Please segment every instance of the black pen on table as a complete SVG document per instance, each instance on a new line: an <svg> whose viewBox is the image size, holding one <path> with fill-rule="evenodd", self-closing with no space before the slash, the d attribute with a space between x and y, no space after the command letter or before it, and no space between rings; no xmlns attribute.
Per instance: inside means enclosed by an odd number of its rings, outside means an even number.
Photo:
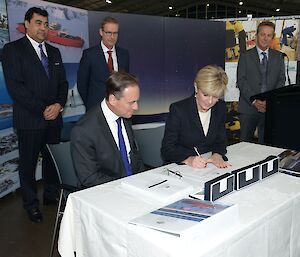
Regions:
<svg viewBox="0 0 300 257"><path fill-rule="evenodd" d="M149 188L153 188L151 187L157 186L163 183L167 182L167 179L164 180L159 182L151 185L149 186L147 187Z"/></svg>
<svg viewBox="0 0 300 257"><path fill-rule="evenodd" d="M183 176L179 173L175 171L173 171L167 168L167 171L175 175L180 177L181 179L182 177Z"/></svg>

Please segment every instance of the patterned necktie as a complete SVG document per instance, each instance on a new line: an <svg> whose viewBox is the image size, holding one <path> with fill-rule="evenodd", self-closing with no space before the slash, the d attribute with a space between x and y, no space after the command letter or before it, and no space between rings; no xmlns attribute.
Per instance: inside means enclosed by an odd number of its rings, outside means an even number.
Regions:
<svg viewBox="0 0 300 257"><path fill-rule="evenodd" d="M267 61L268 63L267 54L265 52L261 52L261 53L263 56L261 63L262 78L261 83L261 92L263 92L267 91Z"/></svg>
<svg viewBox="0 0 300 257"><path fill-rule="evenodd" d="M118 127L118 134L119 144L119 148L122 158L125 169L126 170L127 176L129 176L133 174L131 166L129 162L127 152L125 143L122 131L121 117L120 117L116 120Z"/></svg>
<svg viewBox="0 0 300 257"><path fill-rule="evenodd" d="M44 52L42 46L42 44L39 44L40 51L41 57L41 62L46 72L48 77L49 77L48 62L48 58Z"/></svg>
<svg viewBox="0 0 300 257"><path fill-rule="evenodd" d="M113 73L114 69L112 55L112 51L107 51L108 55L108 63L107 61L108 67L110 74Z"/></svg>

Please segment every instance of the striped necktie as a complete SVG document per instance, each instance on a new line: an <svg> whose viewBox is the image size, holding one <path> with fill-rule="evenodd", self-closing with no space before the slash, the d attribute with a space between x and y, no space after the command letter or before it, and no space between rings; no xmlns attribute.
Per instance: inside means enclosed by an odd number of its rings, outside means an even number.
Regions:
<svg viewBox="0 0 300 257"><path fill-rule="evenodd" d="M46 72L48 77L49 77L48 62L48 58L44 52L42 46L42 44L39 44L41 58L41 62Z"/></svg>
<svg viewBox="0 0 300 257"><path fill-rule="evenodd" d="M262 78L261 81L261 92L263 92L267 91L267 63L268 61L266 52L261 52L261 53L263 56L261 63Z"/></svg>

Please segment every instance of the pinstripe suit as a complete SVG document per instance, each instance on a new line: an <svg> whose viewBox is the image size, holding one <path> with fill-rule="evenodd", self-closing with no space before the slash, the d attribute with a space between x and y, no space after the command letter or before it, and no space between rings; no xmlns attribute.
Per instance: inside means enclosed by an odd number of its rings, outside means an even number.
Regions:
<svg viewBox="0 0 300 257"><path fill-rule="evenodd" d="M20 180L22 188L24 205L26 209L37 207L38 203L36 193L35 170L38 154L41 150L44 155L45 143L54 143L59 141L60 131L62 124L62 118L60 113L55 120L47 121L43 118L43 113L47 106L58 102L63 107L66 101L68 86L60 53L58 49L46 43L45 45L48 56L49 68L49 77L48 77L40 60L31 43L26 36L18 40L9 43L4 46L3 53L3 71L8 90L13 100L13 126L17 131L19 143L19 152L20 156L19 163L19 168ZM43 169L43 177L52 184L56 174L52 171ZM48 166L47 156L44 156L46 166Z"/></svg>

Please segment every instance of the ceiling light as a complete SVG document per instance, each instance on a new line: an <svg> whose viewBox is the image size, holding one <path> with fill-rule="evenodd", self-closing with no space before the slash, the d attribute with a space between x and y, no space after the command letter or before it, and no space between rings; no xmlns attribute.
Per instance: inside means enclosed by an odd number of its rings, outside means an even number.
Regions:
<svg viewBox="0 0 300 257"><path fill-rule="evenodd" d="M113 2L110 0L106 0L106 3L111 4Z"/></svg>
<svg viewBox="0 0 300 257"><path fill-rule="evenodd" d="M174 8L171 6L169 6L169 10L172 10Z"/></svg>
<svg viewBox="0 0 300 257"><path fill-rule="evenodd" d="M242 11L240 10L238 12L240 15Z"/></svg>
<svg viewBox="0 0 300 257"><path fill-rule="evenodd" d="M279 12L280 10L280 8L278 8L277 7L276 12Z"/></svg>
<svg viewBox="0 0 300 257"><path fill-rule="evenodd" d="M244 4L243 3L241 0L239 3L240 6Z"/></svg>

